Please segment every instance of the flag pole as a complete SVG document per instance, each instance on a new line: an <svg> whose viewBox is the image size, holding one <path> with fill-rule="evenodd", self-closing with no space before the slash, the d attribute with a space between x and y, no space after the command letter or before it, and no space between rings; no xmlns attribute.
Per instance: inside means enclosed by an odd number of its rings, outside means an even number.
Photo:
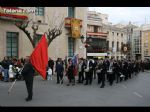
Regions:
<svg viewBox="0 0 150 112"><path fill-rule="evenodd" d="M17 80L16 78L15 80L12 84L8 91L8 95L10 93L15 84Z"/></svg>

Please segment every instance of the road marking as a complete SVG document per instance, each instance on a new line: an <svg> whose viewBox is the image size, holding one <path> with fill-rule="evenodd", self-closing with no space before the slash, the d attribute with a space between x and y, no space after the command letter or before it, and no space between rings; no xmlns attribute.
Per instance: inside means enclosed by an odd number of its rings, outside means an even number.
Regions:
<svg viewBox="0 0 150 112"><path fill-rule="evenodd" d="M132 93L138 96L138 97L142 98L143 96L136 92L134 92Z"/></svg>

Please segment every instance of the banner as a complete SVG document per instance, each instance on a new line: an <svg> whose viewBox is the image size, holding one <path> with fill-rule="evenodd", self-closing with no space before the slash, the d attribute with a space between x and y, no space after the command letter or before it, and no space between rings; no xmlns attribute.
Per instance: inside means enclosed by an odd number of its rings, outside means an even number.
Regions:
<svg viewBox="0 0 150 112"><path fill-rule="evenodd" d="M80 20L78 19L72 18L71 21L71 33L73 38L80 38L81 36L80 22Z"/></svg>

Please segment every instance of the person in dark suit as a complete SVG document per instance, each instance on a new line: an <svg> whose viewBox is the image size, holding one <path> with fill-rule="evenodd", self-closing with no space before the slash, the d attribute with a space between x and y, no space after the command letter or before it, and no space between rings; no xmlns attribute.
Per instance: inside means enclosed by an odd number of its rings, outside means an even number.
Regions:
<svg viewBox="0 0 150 112"><path fill-rule="evenodd" d="M110 64L109 64L109 70L107 71L107 74L109 79L109 83L111 87L113 85L113 82L115 77L115 74L114 74L114 66L113 66L113 63L114 63L112 59L110 60ZM109 72L108 72L109 71ZM111 72L110 72L111 71Z"/></svg>
<svg viewBox="0 0 150 112"><path fill-rule="evenodd" d="M102 84L101 84L100 88L104 88L105 84L105 77L107 73L107 60L104 60L102 64L101 79Z"/></svg>
<svg viewBox="0 0 150 112"><path fill-rule="evenodd" d="M113 65L114 67L113 72L114 70L114 75L116 78L116 83L118 83L120 76L119 72L120 68L119 70L119 65L117 61L114 61Z"/></svg>
<svg viewBox="0 0 150 112"><path fill-rule="evenodd" d="M7 56L3 58L5 59L2 61L2 66L4 69L4 81L7 82L8 82L9 78L8 70L9 70L10 61L9 61Z"/></svg>
<svg viewBox="0 0 150 112"><path fill-rule="evenodd" d="M131 78L131 74L132 70L131 72L132 68L132 65L130 59L128 62L128 78L132 79Z"/></svg>
<svg viewBox="0 0 150 112"><path fill-rule="evenodd" d="M62 64L59 60L57 63L55 72L57 73L57 84L59 84L60 83L60 79L61 80L63 79L63 75L64 69ZM64 82L62 81L61 81L61 84Z"/></svg>
<svg viewBox="0 0 150 112"><path fill-rule="evenodd" d="M93 70L94 74L92 75L94 75L94 79L96 79L96 72L97 60L95 58L93 65Z"/></svg>
<svg viewBox="0 0 150 112"><path fill-rule="evenodd" d="M124 81L125 79L125 82L128 78L128 71L127 73L128 69L128 64L126 60L123 62L123 74L125 77Z"/></svg>
<svg viewBox="0 0 150 112"><path fill-rule="evenodd" d="M31 101L32 100L33 92L33 78L35 71L31 63L30 62L30 57L27 56L25 60L25 64L21 73L23 75L25 82L28 94L28 98L27 96L26 101Z"/></svg>
<svg viewBox="0 0 150 112"><path fill-rule="evenodd" d="M86 83L83 85L88 85L89 82L90 86L92 84L93 70L93 64L92 60L87 60L87 63L86 68L90 69L86 72Z"/></svg>
<svg viewBox="0 0 150 112"><path fill-rule="evenodd" d="M68 59L68 64L66 72L67 77L68 75L69 84L68 82L67 86L70 86L71 82L73 87L75 84L75 77L73 73L74 66L73 66L71 58Z"/></svg>
<svg viewBox="0 0 150 112"><path fill-rule="evenodd" d="M84 67L85 65L83 61L83 59L82 57L79 61L78 67L79 77L78 81L79 83L83 83L84 79Z"/></svg>
<svg viewBox="0 0 150 112"><path fill-rule="evenodd" d="M99 72L97 72L98 82L99 85L102 81L102 71L101 73L103 61L102 58L97 64L97 70L99 70Z"/></svg>

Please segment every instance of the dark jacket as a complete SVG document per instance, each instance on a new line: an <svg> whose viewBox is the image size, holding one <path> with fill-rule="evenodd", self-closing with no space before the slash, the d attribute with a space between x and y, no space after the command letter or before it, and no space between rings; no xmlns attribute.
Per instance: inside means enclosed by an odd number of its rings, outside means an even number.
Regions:
<svg viewBox="0 0 150 112"><path fill-rule="evenodd" d="M64 68L62 64L57 64L56 66L56 70L57 74L62 74L64 70Z"/></svg>
<svg viewBox="0 0 150 112"><path fill-rule="evenodd" d="M30 77L34 76L35 71L31 63L26 63L28 64L25 64L23 69L21 73L24 77L29 77L32 76Z"/></svg>
<svg viewBox="0 0 150 112"><path fill-rule="evenodd" d="M69 79L70 79L74 78L73 71L74 73L73 69L74 71L74 66L72 65L68 67L68 69L67 74Z"/></svg>
<svg viewBox="0 0 150 112"><path fill-rule="evenodd" d="M90 59L89 64L89 72L92 72L93 71L93 67L94 65L92 61Z"/></svg>
<svg viewBox="0 0 150 112"><path fill-rule="evenodd" d="M53 60L49 60L48 62L48 66L51 68L53 68L54 64L54 61Z"/></svg>
<svg viewBox="0 0 150 112"><path fill-rule="evenodd" d="M3 60L2 63L2 67L5 69L9 69L9 65L10 65L9 61L5 60Z"/></svg>

